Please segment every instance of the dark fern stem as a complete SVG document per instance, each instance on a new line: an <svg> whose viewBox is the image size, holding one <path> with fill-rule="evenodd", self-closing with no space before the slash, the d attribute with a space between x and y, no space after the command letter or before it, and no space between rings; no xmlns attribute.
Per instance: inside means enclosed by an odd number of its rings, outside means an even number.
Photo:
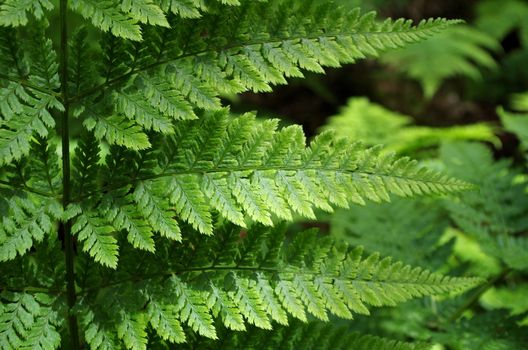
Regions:
<svg viewBox="0 0 528 350"><path fill-rule="evenodd" d="M69 149L70 145L69 124L68 78L68 38L67 15L67 0L60 0L60 31L61 35L60 56L60 67L61 95L64 106L64 110L61 116L61 121L63 180L63 192L62 205L65 210L70 202L70 190L71 186L70 171L70 154ZM69 335L72 349L80 349L78 326L76 317L72 310L76 302L74 263L74 243L71 231L71 220L65 222L61 220L59 232L62 232L66 263L67 294Z"/></svg>

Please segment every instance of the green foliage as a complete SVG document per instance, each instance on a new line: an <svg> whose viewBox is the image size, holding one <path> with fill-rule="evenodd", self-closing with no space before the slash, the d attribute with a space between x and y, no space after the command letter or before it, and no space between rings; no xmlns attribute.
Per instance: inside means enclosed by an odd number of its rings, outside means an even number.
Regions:
<svg viewBox="0 0 528 350"><path fill-rule="evenodd" d="M323 130L333 130L337 135L363 141L368 145L384 144L386 150L392 150L401 154L415 154L420 151L439 146L443 142L450 140L468 140L498 142L491 126L482 123L444 128L437 128L413 125L410 117L391 111L364 98L351 98L338 115L330 117Z"/></svg>
<svg viewBox="0 0 528 350"><path fill-rule="evenodd" d="M441 151L441 157L449 172L469 181L473 180L479 187L479 191L469 192L462 195L460 201L451 201L447 205L452 217L458 226L467 233L476 237L487 253L500 259L511 268L525 270L528 266L528 255L526 250L528 240L520 234L528 228L528 223L526 213L528 209L528 197L526 191L527 184L525 178L518 178L518 172L510 168L509 161L494 162L491 153L484 145L467 143L445 144Z"/></svg>
<svg viewBox="0 0 528 350"><path fill-rule="evenodd" d="M0 295L2 302L2 312L0 315L0 340L3 348L8 349L37 349L41 350L56 349L60 344L60 336L56 329L61 323L58 313L53 307L54 299L46 295L41 293L33 295L25 293L15 293L3 292Z"/></svg>
<svg viewBox="0 0 528 350"><path fill-rule="evenodd" d="M524 283L510 287L503 287L491 289L482 296L482 302L488 309L509 309L512 316L524 315L524 319L519 322L525 326L528 324L528 303L526 300L525 296L528 291L528 285Z"/></svg>
<svg viewBox="0 0 528 350"><path fill-rule="evenodd" d="M523 349L526 342L526 313L524 273L526 269L526 214L528 201L525 170L509 160L495 160L488 145L446 139L429 143L400 142L409 153L421 154L432 146L440 145L439 152L427 152L428 163L454 176L475 184L475 190L441 198L430 198L420 201L396 200L380 205L373 202L362 208L339 209L328 219L331 234L341 236L352 245L360 243L369 251L378 251L416 265L429 266L433 269L465 274L476 274L487 278L488 282L470 293L468 298L456 300L434 298L405 304L398 308L374 310L369 317L359 316L358 324L352 329L398 339L416 339L435 344L435 349ZM408 129L412 130L407 117L396 114L381 108L370 108L367 100L356 100L347 107L347 113L330 119L328 128L342 134L357 135L372 143L384 142L398 145L399 132L405 135ZM517 125L507 124L506 114L515 119L523 114L506 113L500 110L506 129L522 138L522 122ZM522 93L513 99L512 108L521 112L526 111ZM347 118L350 114L356 118Z"/></svg>
<svg viewBox="0 0 528 350"><path fill-rule="evenodd" d="M516 134L521 143L524 150L528 150L528 93L515 95L512 102L512 107L516 110L524 113L513 113L505 111L502 107L498 109L498 113L500 117L505 129L510 132Z"/></svg>
<svg viewBox="0 0 528 350"><path fill-rule="evenodd" d="M0 302L0 349L55 349L61 347L100 349L141 349L185 343L198 345L228 337L220 332L279 328L273 341L282 342L283 332L298 333L286 347L294 347L310 327L292 321L330 321L335 317L350 319L355 315L368 315L374 307L391 306L419 297L461 292L480 283L480 279L442 275L385 258L312 231L286 236L279 222L315 218L319 209L330 212L336 208L426 194L445 194L470 189L471 185L372 146L325 131L308 143L300 126L278 127L278 119L257 120L254 113L234 114L220 98L228 94L271 91L274 85L287 83L287 79L349 63L428 38L458 21L439 19L425 20L415 25L406 19L378 21L375 15L328 2L281 0L260 1L144 0L60 0L60 6L46 0L6 1L0 4ZM355 345L359 348L416 349L422 346L354 334L338 339L338 329L324 332L340 346ZM240 347L246 335L232 338Z"/></svg>
<svg viewBox="0 0 528 350"><path fill-rule="evenodd" d="M518 29L521 41L524 47L528 44L528 26L525 19L528 14L528 5L525 1L519 0L509 0L498 2L491 0L485 0L480 2L477 8L477 18L476 25L483 31L488 33L498 40L502 40L514 30Z"/></svg>
<svg viewBox="0 0 528 350"><path fill-rule="evenodd" d="M378 254L363 256L361 248L353 248L312 231L297 234L293 240L284 240L284 230L253 227L247 232L230 225L217 228L215 237L205 238L197 232L187 236L182 243L166 241L156 255L147 255L135 249L123 248L121 263L126 268L113 272L87 261L81 268L77 283L79 287L79 312L82 319L85 338L91 348L107 347L120 349L122 343L128 348L145 348L147 344L147 327L151 328L160 338L173 343L181 343L193 334L190 330L201 336L213 339L218 339L216 319L229 330L245 330L248 324L270 331L273 322L287 326L290 316L306 322L310 316L327 322L330 314L351 320L353 314L368 314L370 308L397 304L420 296L462 291L478 283L478 279L445 277L419 268L413 268L400 262L394 262L389 258L381 259ZM2 315L10 324L25 316L12 315L8 308ZM32 298L30 294L16 293L19 298ZM6 280L19 278L22 276L2 276ZM49 326L51 331L58 332L61 328ZM49 281L53 281L53 276L41 276ZM43 275L50 271L36 271ZM91 277L88 282L82 275Z"/></svg>
<svg viewBox="0 0 528 350"><path fill-rule="evenodd" d="M330 217L331 233L343 239L353 245L362 245L370 252L379 252L386 256L390 256L407 263L415 265L428 266L433 269L439 268L445 261L450 252L451 244L441 246L439 242L448 225L448 220L438 201L420 201L400 199L391 202L382 204L370 203L364 207L356 207L338 210ZM413 254L408 253L413 250Z"/></svg>
<svg viewBox="0 0 528 350"><path fill-rule="evenodd" d="M500 312L489 312L486 314L469 320L465 320L458 324L451 325L448 330L451 336L447 337L443 336L438 337L454 349L461 350L471 348L476 348L488 350L522 350L525 346L527 340L525 330L517 327L512 319L508 319L507 316Z"/></svg>
<svg viewBox="0 0 528 350"><path fill-rule="evenodd" d="M167 217L168 227L176 227L164 236L181 239L177 222L168 218L175 215L203 234L213 234L212 210L216 211L227 220L243 227L247 226L245 218L267 225L273 225L273 219L292 220L293 214L314 219L313 207L329 211L335 206L347 207L353 203L364 204L366 200L377 201L389 201L389 194L405 196L427 193L442 193L469 188L466 183L451 179L421 167L406 158L396 159L390 155L380 155L380 148L369 148L334 137L329 133L322 134L313 140L309 147L305 147L305 138L300 128L293 126L278 130L276 120L258 121L250 114L230 118L225 110L211 114L202 116L198 121L180 122L175 128L175 133L160 141L161 148L152 147L144 156L154 155L147 174L140 174L144 160L140 154L128 152L121 162L127 163L127 169L112 169L123 164L107 164L100 173L102 178L96 181L106 193L93 188L89 197L81 202L82 212L72 230L84 244L84 249L105 265L115 267L117 260L116 240L107 234L116 230L126 230L130 233L133 226L134 234L128 236L130 243L137 248L153 251L152 231L163 232L168 228L157 229L157 224L148 229L149 216L163 208L172 208L168 214L164 209L159 215ZM109 158L117 158L122 149L110 149ZM119 173L119 179L104 179L110 173ZM146 188L151 189L146 199L144 192Z"/></svg>
<svg viewBox="0 0 528 350"><path fill-rule="evenodd" d="M464 76L474 79L481 78L480 68L494 68L496 64L489 51L497 51L499 47L498 42L492 37L470 26L455 26L438 35L420 43L414 44L388 54L384 56L383 60L404 72L410 77L419 81L426 97L431 98L445 80L454 76Z"/></svg>
<svg viewBox="0 0 528 350"><path fill-rule="evenodd" d="M351 332L344 327L331 327L319 322L313 322L306 324L296 322L290 327L279 326L275 328L271 335L270 332L252 328L243 333L237 332L225 332L222 337L226 339L225 343L219 344L200 339L188 344L188 348L199 349L208 349L214 346L220 349L272 349L276 348L285 349L311 349L315 348L322 349L347 349L368 350L372 349L383 350L423 350L430 349L430 346L423 344L416 343L414 344L396 341L390 341L379 337L368 335L362 335L356 332Z"/></svg>

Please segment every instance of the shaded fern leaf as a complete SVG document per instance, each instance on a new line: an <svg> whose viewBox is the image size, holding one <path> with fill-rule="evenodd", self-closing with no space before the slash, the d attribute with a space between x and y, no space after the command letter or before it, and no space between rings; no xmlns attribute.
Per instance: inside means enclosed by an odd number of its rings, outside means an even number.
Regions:
<svg viewBox="0 0 528 350"><path fill-rule="evenodd" d="M2 308L0 308L0 343L5 350L18 349L53 350L59 348L61 337L59 331L65 322L53 306L54 298L44 294L38 294L34 295L23 293L17 293L1 292L0 297L2 304Z"/></svg>
<svg viewBox="0 0 528 350"><path fill-rule="evenodd" d="M33 246L35 242L39 242L56 231L58 218L61 218L62 210L60 202L53 198L47 198L30 194L23 195L10 193L1 200L0 219L0 261L13 260L16 256L26 254L29 249Z"/></svg>
<svg viewBox="0 0 528 350"><path fill-rule="evenodd" d="M370 203L363 207L356 207L336 210L330 217L331 233L345 240L350 244L364 246L367 252L379 252L385 256L390 256L394 258L413 265L426 266L434 270L440 267L447 259L450 252L451 244L439 245L439 241L448 226L449 221L440 201L431 200L403 199L395 198L389 203L378 204ZM409 249L415 253L408 254Z"/></svg>
<svg viewBox="0 0 528 350"><path fill-rule="evenodd" d="M170 19L171 30L145 30L145 40L134 44L126 40L105 37L102 45L103 56L109 59L97 84L80 91L72 100L92 109L86 116L97 115L100 120L115 119L115 114L123 114L145 128L170 133L169 120L195 119L197 110L218 110L222 107L218 95L254 91L271 91L273 85L286 84L286 78L303 76L302 70L322 72L324 66L334 67L373 55L386 50L424 39L446 28L455 22L441 19L424 21L416 25L404 20L378 22L373 13L361 14L359 10L336 9L325 4L320 6L309 1L303 4L280 0L274 0L267 2L242 2L240 6L224 7L217 11L212 11L198 20ZM137 149L136 140L128 142L100 134L112 143ZM155 57L145 53L156 52Z"/></svg>
<svg viewBox="0 0 528 350"><path fill-rule="evenodd" d="M431 98L436 92L444 81L455 76L464 76L475 80L481 78L481 68L492 69L496 67L496 63L490 52L500 50L499 42L487 34L469 26L455 26L438 35L420 43L417 43L387 54L382 60L396 67L412 78L419 81L426 97Z"/></svg>
<svg viewBox="0 0 528 350"><path fill-rule="evenodd" d="M33 51L24 58L12 54L18 50L16 43L0 43L0 54L11 57L11 61L21 60L7 69L7 79L0 79L0 95L2 99L0 103L0 166L20 159L29 153L33 136L37 135L43 138L47 136L50 129L55 126L55 121L50 111L54 109L60 111L64 108L56 96L55 90L59 88L58 73L58 66L55 52L50 39L46 39L40 30L36 30L34 43L31 47ZM21 80L28 79L30 86L24 85ZM23 62L27 63L26 67L22 67ZM23 77L15 76L22 73Z"/></svg>
<svg viewBox="0 0 528 350"><path fill-rule="evenodd" d="M155 256L142 255L142 263L133 270L102 274L98 281L93 281L81 295L81 304L99 315L100 321L111 329L103 330L94 326L87 326L85 336L92 348L97 348L97 340L112 332L111 328L120 326L116 319L116 303L122 304L124 313L141 321L141 330L149 323L160 337L173 343L192 342L192 333L181 327L185 324L200 336L216 340L221 329L215 319L231 330L244 330L250 325L270 330L272 320L282 324L289 324L288 316L304 321L312 317L327 321L330 314L350 320L354 314L368 314L371 307L390 306L422 296L462 291L479 283L477 279L444 277L419 268L413 268L387 258L383 259L377 254L363 256L361 247L354 249L312 232L299 233L294 241L283 243L281 230L271 230L257 227L250 229L245 236L234 226L220 228L214 237L205 238L197 233L185 239L182 246L177 243L165 243ZM126 261L138 261L138 251L124 247L120 257ZM169 268L159 263L160 259L169 262ZM93 274L102 268L94 264ZM377 344L373 338L364 344ZM97 293L108 298L94 298ZM121 303L124 298L132 302ZM278 249L271 248L278 244Z"/></svg>
<svg viewBox="0 0 528 350"><path fill-rule="evenodd" d="M528 93L524 93L526 94L516 96L514 106L523 113L513 113L506 111L502 108L499 108L497 111L501 119L501 121L507 131L515 134L520 141L522 146L524 150L528 150L528 101Z"/></svg>
<svg viewBox="0 0 528 350"><path fill-rule="evenodd" d="M448 326L448 333L440 333L435 336L439 341L451 347L456 350L461 350L471 348L479 348L487 350L522 350L528 341L524 327L518 325L518 318L508 316L505 312L499 311L489 311L485 313L476 315L470 319L465 319L458 323L453 323ZM503 329L509 329L505 333Z"/></svg>
<svg viewBox="0 0 528 350"><path fill-rule="evenodd" d="M273 333L253 327L244 333L228 331L224 331L222 335L223 342L217 342L202 338L193 339L189 344L185 344L183 348L194 349L208 349L212 348L219 349L305 349L312 348L316 343L318 349L386 350L429 350L431 346L421 343L407 343L349 331L346 327L331 326L318 322L305 323L294 321L289 327L281 326L274 328Z"/></svg>
<svg viewBox="0 0 528 350"><path fill-rule="evenodd" d="M479 186L479 191L461 194L458 200L448 201L446 205L450 212L453 220L464 232L476 238L485 252L502 260L508 265L515 269L524 270L528 268L528 254L526 250L528 240L520 234L528 228L527 212L528 208L528 198L526 194L526 180L517 180L518 172L514 169L510 169L510 162L506 160L494 162L491 152L486 146L474 143L455 143L445 145L441 150L441 156L449 172L455 176L471 181Z"/></svg>

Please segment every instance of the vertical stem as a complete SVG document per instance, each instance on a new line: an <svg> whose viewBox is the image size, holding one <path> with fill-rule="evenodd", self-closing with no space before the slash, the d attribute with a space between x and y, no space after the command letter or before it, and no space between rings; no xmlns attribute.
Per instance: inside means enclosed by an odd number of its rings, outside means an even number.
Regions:
<svg viewBox="0 0 528 350"><path fill-rule="evenodd" d="M67 64L68 56L67 5L67 0L60 0L60 68L61 94L64 107L61 117L62 154L63 176L62 180L63 190L63 207L65 210L70 202L70 189L71 185L70 172L70 157L69 144L70 140L69 129L69 112L68 81L68 68ZM77 319L72 310L76 302L74 266L74 245L71 233L71 220L60 224L60 229L63 234L66 265L67 291L68 313L68 320L71 344L71 348L75 350L80 349L79 335L78 328Z"/></svg>

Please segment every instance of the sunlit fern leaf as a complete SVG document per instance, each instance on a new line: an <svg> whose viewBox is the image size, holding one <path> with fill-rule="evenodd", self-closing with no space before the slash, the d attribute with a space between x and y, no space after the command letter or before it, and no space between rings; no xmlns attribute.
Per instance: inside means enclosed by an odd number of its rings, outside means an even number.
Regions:
<svg viewBox="0 0 528 350"><path fill-rule="evenodd" d="M389 193L403 197L425 194L440 194L468 189L469 185L424 168L406 158L397 159L392 155L382 154L379 147L370 148L335 137L330 133L319 135L307 148L304 134L298 126L292 126L277 130L275 121L259 122L252 113L232 118L224 111L205 115L198 120L177 123L174 135L169 135L152 150L153 154L163 155L150 164L151 171L142 176L133 166L123 164L132 164L136 153L120 148L111 148L105 168L99 173L105 176L118 172L119 179L100 180L109 191L108 198L123 197L127 215L142 225L152 223L152 231L180 240L179 226L172 216L191 225L200 232L209 235L213 234L212 214L216 212L229 221L245 227L249 221L245 217L270 227L277 218L292 220L292 212L304 217L315 218L314 207L332 211L332 206L345 207L355 203L363 204L367 201L390 201ZM99 220L108 221L108 209L101 205L102 198L96 192L82 203ZM136 227L134 245L149 250L154 250L150 230L139 234ZM131 220L129 224L112 225L117 231L124 230L130 234ZM131 180L133 184L128 195L123 190ZM120 170L112 170L113 164L119 165ZM140 245L140 236L144 240Z"/></svg>
<svg viewBox="0 0 528 350"><path fill-rule="evenodd" d="M142 39L140 26L134 18L127 13L123 11L118 1L112 0L105 0L101 1L91 0L72 0L70 3L71 8L82 15L85 19L91 19L93 25L104 31L110 31L113 35L132 40L140 40Z"/></svg>
<svg viewBox="0 0 528 350"><path fill-rule="evenodd" d="M412 118L392 111L372 102L365 98L351 98L339 114L330 117L323 130L333 130L337 135L361 141L368 145L383 144L387 150L391 150L401 154L415 154L421 151L440 146L441 142L460 140L488 141L496 144L500 142L494 134L493 127L484 123L441 128L437 127L417 126L412 124Z"/></svg>
<svg viewBox="0 0 528 350"><path fill-rule="evenodd" d="M77 217L75 223L72 227L72 232L77 235L79 240L83 243L83 250L89 253L95 260L103 265L115 268L117 267L117 263L118 247L116 238L114 236L115 230L105 218L98 217L96 213L82 210L80 214Z"/></svg>
<svg viewBox="0 0 528 350"><path fill-rule="evenodd" d="M487 291L482 297L481 300L482 304L487 308L495 310L500 309L505 309L509 310L511 316L518 316L523 319L519 322L519 326L526 326L528 323L528 302L525 297L528 292L528 284L524 283L521 283L513 286L506 286L496 287Z"/></svg>
<svg viewBox="0 0 528 350"><path fill-rule="evenodd" d="M355 61L407 43L423 40L455 22L440 19L424 21L414 26L411 22L402 20L379 23L372 12L363 15L357 10L345 10L336 12L327 5L317 5L308 1L302 5L290 1L274 0L269 2L243 2L240 6L226 7L211 12L198 20L170 19L171 28L157 31L145 29L146 40L134 43L117 38L104 37L102 46L103 56L107 61L101 70L100 83L81 91L71 99L74 103L84 105L78 108L90 108L85 118L95 114L100 118L116 118L114 114L125 112L128 118L133 118L140 125L160 131L170 131L165 119L195 119L197 110L218 110L222 107L218 95L248 91L271 91L273 85L286 83L286 77L302 76L301 68L318 72L322 71L322 66L337 66ZM134 141L123 141L119 144L133 147ZM163 120L163 126L153 124L156 119ZM273 18L282 18L285 23L279 23ZM155 51L156 57L145 53ZM303 21L295 20L302 17Z"/></svg>
<svg viewBox="0 0 528 350"><path fill-rule="evenodd" d="M149 148L151 145L146 134L142 130L140 126L134 122L129 120L122 116L118 115L115 115L108 118L100 117L95 117L86 119L83 124L86 128L88 130L93 132L97 139L105 139L109 144L123 146L135 150L139 150Z"/></svg>
<svg viewBox="0 0 528 350"><path fill-rule="evenodd" d="M30 13L39 20L44 16L44 11L48 11L54 8L53 2L49 0L5 0L0 6L0 26L10 26L14 27L28 24L28 14Z"/></svg>

